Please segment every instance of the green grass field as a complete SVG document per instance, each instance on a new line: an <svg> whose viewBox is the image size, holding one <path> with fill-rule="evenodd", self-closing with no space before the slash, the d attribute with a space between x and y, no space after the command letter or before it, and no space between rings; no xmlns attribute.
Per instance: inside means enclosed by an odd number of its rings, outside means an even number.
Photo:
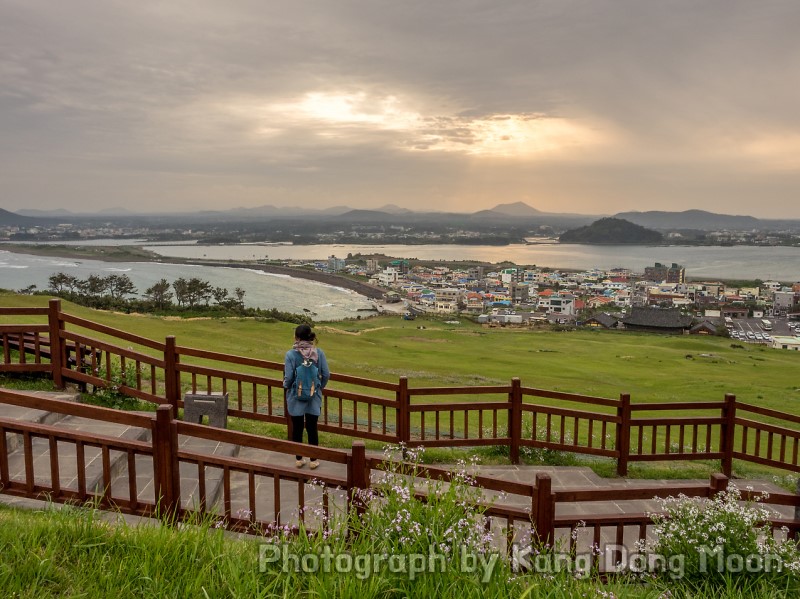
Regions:
<svg viewBox="0 0 800 599"><path fill-rule="evenodd" d="M721 401L726 393L734 393L739 400L798 414L796 401L800 401L799 353L733 342L725 338L698 336L667 336L619 331L536 331L516 329L486 329L463 319L459 325L445 324L444 320L420 318L411 322L390 315L367 319L316 324L316 329L333 371L388 381L397 381L399 376L408 376L410 386L507 384L513 376L521 379L524 386L614 398L629 392L634 403L676 401ZM63 303L63 309L71 314L159 341L172 334L180 345L281 362L293 339L294 324L231 319L181 320L109 313ZM45 306L48 298L0 294L1 306ZM32 317L4 317L5 322L32 322Z"/></svg>
<svg viewBox="0 0 800 599"><path fill-rule="evenodd" d="M794 414L798 414L800 353L734 342L726 338L699 336L669 336L619 331L564 331L485 328L462 319L459 324L446 324L445 319L422 318L409 322L393 315L360 320L320 323L315 327L332 371L396 383L399 376L407 376L410 387L508 384L513 377L520 377L523 386L610 398L629 393L634 404L689 401L722 401L726 393L736 394L737 400ZM280 362L293 339L294 324L234 319L206 319L184 320L109 313L63 303L64 312L156 340L174 335L179 345ZM46 306L46 297L0 294L1 306ZM687 474L686 464L660 468L636 463L632 474L642 471L666 476ZM280 427L241 422L233 425L246 430L282 436ZM448 450L429 450L431 460L449 460L454 456ZM330 438L330 445L349 447L349 438ZM33 322L33 317L4 317L4 322ZM422 401L463 401L433 396ZM597 466L598 472L609 473L607 467ZM256 370L244 367L236 369L246 372ZM741 473L750 474L748 466ZM281 376L272 370L270 376Z"/></svg>

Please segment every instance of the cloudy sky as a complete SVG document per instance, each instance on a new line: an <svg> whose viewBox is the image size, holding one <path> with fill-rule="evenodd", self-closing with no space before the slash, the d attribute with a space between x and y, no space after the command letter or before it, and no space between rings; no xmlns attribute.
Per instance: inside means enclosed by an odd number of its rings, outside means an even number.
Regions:
<svg viewBox="0 0 800 599"><path fill-rule="evenodd" d="M151 0L0 0L0 205L7 209L64 207L77 212L122 206L138 212L266 205L378 207L390 203L416 209L472 211L519 200L544 211L607 214L629 210L705 210L765 217L800 217L800 7L798 0Z"/></svg>

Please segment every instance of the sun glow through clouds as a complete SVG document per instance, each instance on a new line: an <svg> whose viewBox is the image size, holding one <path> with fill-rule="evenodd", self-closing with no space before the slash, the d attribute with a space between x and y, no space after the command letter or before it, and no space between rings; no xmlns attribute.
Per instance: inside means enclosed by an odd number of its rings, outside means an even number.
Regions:
<svg viewBox="0 0 800 599"><path fill-rule="evenodd" d="M307 115L308 118L331 123L371 125L380 129L396 130L411 129L419 119L419 115L412 112L403 111L400 107L400 101L394 96L389 96L377 99L369 98L364 92L353 94L308 93L295 107L299 113Z"/></svg>
<svg viewBox="0 0 800 599"><path fill-rule="evenodd" d="M388 144L411 152L443 152L502 158L524 158L557 156L584 147L597 145L604 142L600 133L575 121L538 114L491 114L479 117L468 117L456 115L428 115L408 107L399 97L392 95L374 97L364 92L352 93L312 92L294 102L275 104L267 109L289 126L307 129L325 139L336 139L341 131L347 129L347 141L352 144L354 133L389 133Z"/></svg>

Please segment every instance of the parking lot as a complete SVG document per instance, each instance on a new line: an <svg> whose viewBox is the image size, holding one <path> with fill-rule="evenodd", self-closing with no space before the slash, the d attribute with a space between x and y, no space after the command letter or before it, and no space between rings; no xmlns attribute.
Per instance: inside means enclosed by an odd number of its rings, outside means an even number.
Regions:
<svg viewBox="0 0 800 599"><path fill-rule="evenodd" d="M790 321L785 318L778 318L768 317L771 327L767 327L762 324L762 319L753 318L739 319L733 319L732 322L733 327L730 331L731 338L750 343L771 344L773 336L791 336L800 335L800 324L796 321Z"/></svg>

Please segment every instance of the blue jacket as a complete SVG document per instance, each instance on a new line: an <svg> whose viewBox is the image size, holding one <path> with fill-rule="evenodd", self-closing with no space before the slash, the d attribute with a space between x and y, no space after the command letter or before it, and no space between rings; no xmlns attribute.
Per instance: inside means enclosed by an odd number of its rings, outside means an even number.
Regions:
<svg viewBox="0 0 800 599"><path fill-rule="evenodd" d="M326 358L323 351L317 347L318 358L317 365L319 370L320 384L316 391L315 396L308 401L298 401L293 388L296 369L303 359L299 351L292 349L285 354L285 362L283 386L287 393L287 408L290 416L302 416L306 414L317 416L321 414L322 392L330 378L330 373Z"/></svg>

